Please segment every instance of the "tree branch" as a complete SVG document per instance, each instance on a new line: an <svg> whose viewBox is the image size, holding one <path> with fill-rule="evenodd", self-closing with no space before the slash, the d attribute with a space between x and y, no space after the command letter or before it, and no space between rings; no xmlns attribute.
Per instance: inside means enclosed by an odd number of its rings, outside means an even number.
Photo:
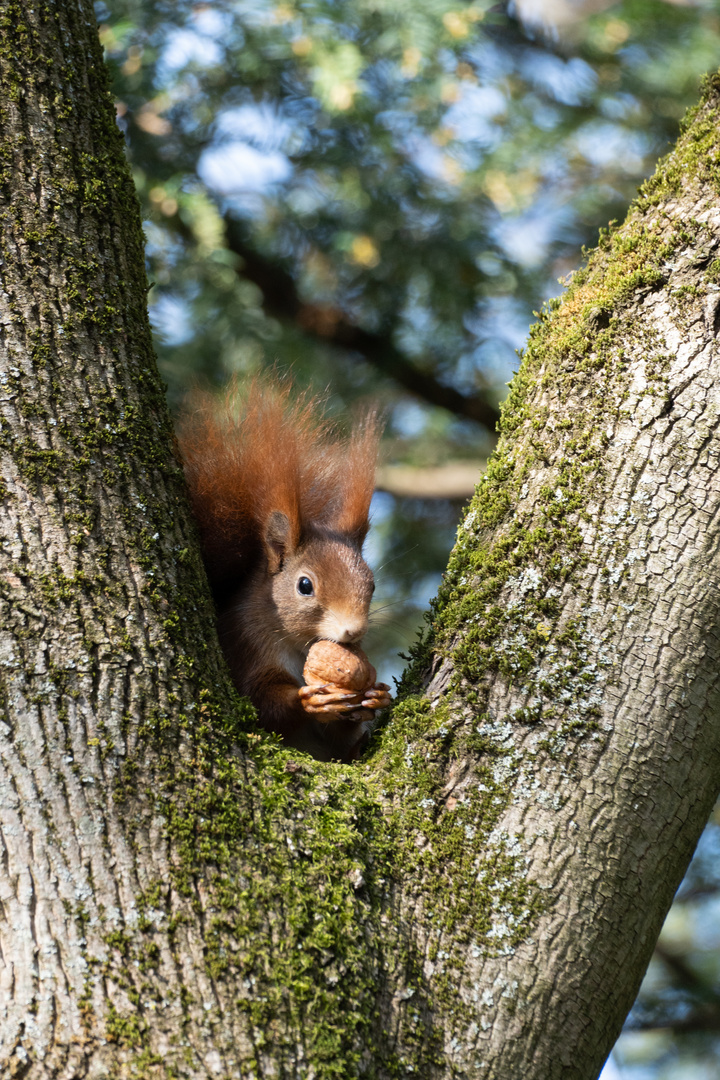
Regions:
<svg viewBox="0 0 720 1080"><path fill-rule="evenodd" d="M471 461L450 461L441 466L433 467L415 467L403 465L390 465L380 466L377 471L376 488L398 497L419 498L424 499L467 500L472 496L479 478L487 463L485 460Z"/></svg>
<svg viewBox="0 0 720 1080"><path fill-rule="evenodd" d="M661 960L672 976L674 989L684 993L676 1005L681 1005L683 1016L672 1017L673 1002L662 1002L638 1007L626 1026L625 1030L642 1031L670 1029L677 1035L720 1030L720 996L712 985L688 965L685 958L670 951L658 942L655 949L655 956ZM689 1003L688 994L695 1000Z"/></svg>
<svg viewBox="0 0 720 1080"><path fill-rule="evenodd" d="M432 405L439 406L458 416L470 419L494 430L499 416L497 408L480 395L465 395L409 362L392 341L390 335L367 331L351 322L342 310L336 307L303 302L298 293L293 277L282 267L261 255L245 242L241 224L227 214L225 219L228 247L243 260L241 275L259 287L263 297L263 306L268 313L285 322L294 322L305 335L334 346L359 354L414 395Z"/></svg>
<svg viewBox="0 0 720 1080"><path fill-rule="evenodd" d="M720 1005L705 1005L693 1011L682 1019L666 1020L659 1019L645 1020L628 1024L624 1031L671 1031L677 1036L701 1033L718 1032L720 1028Z"/></svg>

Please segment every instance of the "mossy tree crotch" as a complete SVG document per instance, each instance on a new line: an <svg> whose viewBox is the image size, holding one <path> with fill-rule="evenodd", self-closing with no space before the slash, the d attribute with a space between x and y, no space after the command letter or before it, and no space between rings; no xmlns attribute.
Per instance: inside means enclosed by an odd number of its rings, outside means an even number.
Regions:
<svg viewBox="0 0 720 1080"><path fill-rule="evenodd" d="M256 731L249 709L234 695L223 665L150 343L139 217L105 80L90 3L0 2L2 297L0 392L1 509L0 924L0 1072L15 1077L370 1078L588 1080L596 1075L636 991L663 916L718 790L720 735L717 557L720 504L717 439L720 384L715 338L720 308L720 90L713 79L681 139L620 228L606 236L559 302L536 325L505 409L501 443L464 521L429 631L406 676L403 696L365 760L355 767L316 763Z"/></svg>

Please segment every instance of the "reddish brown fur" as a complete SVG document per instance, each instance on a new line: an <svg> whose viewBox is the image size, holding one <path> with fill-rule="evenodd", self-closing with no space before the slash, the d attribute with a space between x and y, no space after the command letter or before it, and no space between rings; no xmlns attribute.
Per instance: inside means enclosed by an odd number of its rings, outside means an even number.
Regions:
<svg viewBox="0 0 720 1080"><path fill-rule="evenodd" d="M209 576L214 586L237 573L245 574L260 555L265 525L271 512L281 510L290 521L294 546L311 530L338 533L361 545L367 532L380 428L375 412L366 413L346 438L323 418L324 400L304 395L293 400L289 381L255 379L243 388L235 383L220 404L214 395L195 393L179 426L178 437L196 517L201 529L203 548Z"/></svg>

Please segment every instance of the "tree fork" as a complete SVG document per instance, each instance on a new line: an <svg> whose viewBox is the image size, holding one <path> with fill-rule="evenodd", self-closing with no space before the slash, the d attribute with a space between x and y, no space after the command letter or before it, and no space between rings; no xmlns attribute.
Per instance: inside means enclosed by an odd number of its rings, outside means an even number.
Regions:
<svg viewBox="0 0 720 1080"><path fill-rule="evenodd" d="M109 99L90 5L82 0L58 5L0 1L0 169L2 174L1 545L0 896L0 1059L4 1072L22 1077L375 1077L591 1078L597 1073L632 1000L663 917L718 789L718 591L715 586L720 488L713 438L719 419L715 338L720 280L716 158L720 141L718 83L711 80L699 110L622 228L608 237L534 332L504 413L504 437L461 530L429 632L406 679L406 693L366 760L356 768L315 763L254 730L249 712L234 696L222 665L150 344L138 213Z"/></svg>

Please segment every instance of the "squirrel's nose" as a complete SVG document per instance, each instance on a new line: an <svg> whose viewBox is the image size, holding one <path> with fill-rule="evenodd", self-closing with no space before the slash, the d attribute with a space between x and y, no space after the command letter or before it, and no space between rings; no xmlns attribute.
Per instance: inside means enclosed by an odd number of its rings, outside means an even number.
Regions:
<svg viewBox="0 0 720 1080"><path fill-rule="evenodd" d="M340 644L357 642L363 637L367 627L367 623L341 626L337 640Z"/></svg>
<svg viewBox="0 0 720 1080"><path fill-rule="evenodd" d="M317 628L319 638L334 641L339 644L350 644L359 642L367 631L368 620L365 614L356 610L344 611L332 610L325 613Z"/></svg>

